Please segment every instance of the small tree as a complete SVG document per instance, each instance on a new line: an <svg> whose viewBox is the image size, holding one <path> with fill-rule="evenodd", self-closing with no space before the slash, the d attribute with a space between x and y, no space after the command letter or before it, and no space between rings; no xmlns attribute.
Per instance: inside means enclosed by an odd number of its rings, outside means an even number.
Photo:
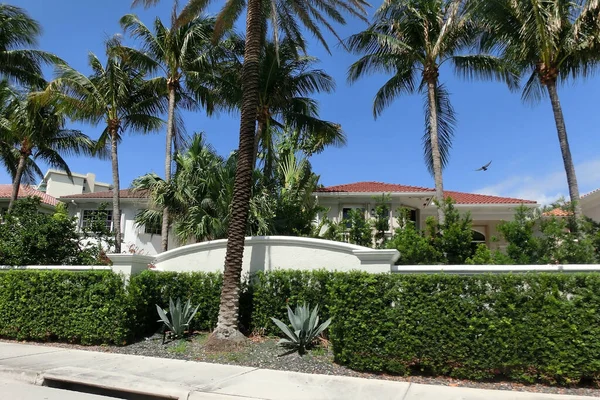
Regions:
<svg viewBox="0 0 600 400"><path fill-rule="evenodd" d="M414 221L410 220L410 210L403 208L397 211L399 215L397 219L398 226L393 237L387 244L387 248L392 248L399 251L400 257L396 263L402 265L437 264L440 260L442 255L432 244L431 240L418 231Z"/></svg>
<svg viewBox="0 0 600 400"><path fill-rule="evenodd" d="M343 222L347 225L348 240L350 243L367 247L372 247L372 231L370 225L366 220L364 216L364 211L361 209L353 209L349 211L347 218L345 218Z"/></svg>
<svg viewBox="0 0 600 400"><path fill-rule="evenodd" d="M443 204L437 206L444 209L445 221L441 224L432 217L428 218L426 222L427 228L427 234L431 238L433 246L443 253L442 262L449 264L464 264L467 258L471 257L474 252L472 241L472 222L469 212L462 217L454 205L456 203L450 198L446 198Z"/></svg>
<svg viewBox="0 0 600 400"><path fill-rule="evenodd" d="M540 239L534 236L534 230L539 217L535 210L526 207L522 205L515 210L514 221L506 221L499 224L497 229L508 244L506 249L506 253L515 264L537 264L540 250Z"/></svg>
<svg viewBox="0 0 600 400"><path fill-rule="evenodd" d="M373 229L375 230L374 239L375 248L384 248L388 239L386 237L386 233L390 230L389 217L390 209L388 205L392 197L388 194L382 194L381 196L373 197L376 202L374 219L371 221Z"/></svg>

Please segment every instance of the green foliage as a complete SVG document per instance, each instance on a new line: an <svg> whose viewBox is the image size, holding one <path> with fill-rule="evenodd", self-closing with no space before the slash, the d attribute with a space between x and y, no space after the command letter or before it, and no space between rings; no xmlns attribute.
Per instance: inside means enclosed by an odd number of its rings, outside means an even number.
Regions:
<svg viewBox="0 0 600 400"><path fill-rule="evenodd" d="M599 233L598 226L592 222L584 220L577 224L581 229L575 231L576 222L569 217L560 218L543 214L536 210L521 206L516 211L514 221L506 221L499 224L498 229L507 244L506 254L512 264L543 264L570 263L574 264L589 263L596 263L599 259Z"/></svg>
<svg viewBox="0 0 600 400"><path fill-rule="evenodd" d="M600 306L600 274L545 274L461 276L457 275L381 275L363 273L335 274L331 282L331 298L330 311L334 321L330 334L336 361L354 369L407 375L414 372L478 380L507 378L519 381L570 385L585 380L598 381L600 369L600 328L598 317Z"/></svg>
<svg viewBox="0 0 600 400"><path fill-rule="evenodd" d="M222 275L214 273L196 273L157 272L149 270L131 278L128 288L136 317L135 330L136 336L150 335L156 332L160 327L156 320L156 306L167 307L171 298L188 298L192 304L198 304L198 311L189 323L189 330L210 330L216 326L222 281Z"/></svg>
<svg viewBox="0 0 600 400"><path fill-rule="evenodd" d="M390 231L390 226L389 222L390 218L390 211L389 204L391 201L391 196L388 194L384 194L373 199L376 201L375 208L375 216L371 223L375 233L373 239L377 248L385 248L387 240L386 233Z"/></svg>
<svg viewBox="0 0 600 400"><path fill-rule="evenodd" d="M280 340L278 344L298 351L300 355L305 354L306 350L311 348L317 338L331 323L331 318L319 325L318 306L317 304L311 312L309 304L304 303L303 305L298 305L294 311L287 305L288 316L292 329L287 325L278 319L270 318L281 330L287 337Z"/></svg>
<svg viewBox="0 0 600 400"><path fill-rule="evenodd" d="M455 203L449 196L441 206L444 210L445 218L444 224L440 225L436 220L431 217L426 221L428 235L432 240L432 245L443 254L441 261L445 264L464 264L467 258L471 256L474 251L472 243L472 223L469 212L462 216L454 205Z"/></svg>
<svg viewBox="0 0 600 400"><path fill-rule="evenodd" d="M109 271L88 271L84 272L15 270L0 271L0 337L22 340L51 341L64 341L73 343L92 344L113 343L121 346L132 338L134 325L129 301L121 277Z"/></svg>
<svg viewBox="0 0 600 400"><path fill-rule="evenodd" d="M405 208L398 210L398 216L397 220L398 226L392 239L387 243L387 247L399 250L400 256L396 263L402 265L436 264L441 258L441 253L432 245L431 240L418 231L415 225L415 222L410 220L410 214L408 209Z"/></svg>
<svg viewBox="0 0 600 400"><path fill-rule="evenodd" d="M0 265L18 266L29 265L90 265L104 263L100 257L102 249L95 245L87 243L85 236L80 236L76 228L76 219L69 217L64 206L58 206L54 214L39 212L40 198L30 198L16 201L12 212L4 216L4 221L0 226Z"/></svg>
<svg viewBox="0 0 600 400"><path fill-rule="evenodd" d="M298 304L303 303L318 304L322 306L321 313L323 318L329 318L329 306L330 302L328 287L330 281L335 273L323 270L311 271L290 270L286 271L275 271L257 273L252 278L252 303L251 324L252 330L263 331L267 334L278 334L277 330L271 321L271 316L284 321L287 315L287 304Z"/></svg>
<svg viewBox="0 0 600 400"><path fill-rule="evenodd" d="M174 303L171 297L169 300L169 310L167 311L163 310L159 305L155 305L160 318L157 322L163 322L165 327L169 330L169 337L175 339L184 337L185 330L189 327L191 321L197 312L199 306L193 308L189 299L187 301L183 306L179 297L175 303Z"/></svg>
<svg viewBox="0 0 600 400"><path fill-rule="evenodd" d="M348 242L354 244L367 247L372 247L372 230L370 225L365 218L363 209L351 209L348 214L347 218L341 222L347 226Z"/></svg>

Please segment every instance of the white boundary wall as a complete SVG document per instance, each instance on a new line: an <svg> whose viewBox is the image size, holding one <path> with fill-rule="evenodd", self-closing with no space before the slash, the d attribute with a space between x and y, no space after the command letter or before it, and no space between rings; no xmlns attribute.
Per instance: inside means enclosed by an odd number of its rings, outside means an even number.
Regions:
<svg viewBox="0 0 600 400"><path fill-rule="evenodd" d="M359 270L376 273L389 272L399 256L398 250L383 250L373 249L346 243L310 238L283 236L246 237L243 262L243 273L252 273L277 269L289 270L293 269L302 270L311 270L322 269L342 271ZM185 272L195 271L216 272L223 272L227 240L223 239L183 246L157 255L153 262L157 270Z"/></svg>
<svg viewBox="0 0 600 400"><path fill-rule="evenodd" d="M492 273L496 274L505 273L553 272L573 273L582 272L600 272L600 264L558 264L554 265L394 265L390 271L394 273L409 274L433 274L437 273L456 274L471 275L475 274Z"/></svg>

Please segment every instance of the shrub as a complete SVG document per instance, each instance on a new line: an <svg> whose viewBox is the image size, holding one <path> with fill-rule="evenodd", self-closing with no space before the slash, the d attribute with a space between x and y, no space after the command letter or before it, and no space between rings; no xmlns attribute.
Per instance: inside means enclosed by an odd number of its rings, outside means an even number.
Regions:
<svg viewBox="0 0 600 400"><path fill-rule="evenodd" d="M425 237L422 233L417 230L414 222L410 220L408 209L400 209L398 219L397 217L398 226L392 239L387 243L387 247L399 250L400 256L395 264L404 265L435 264L439 262L442 255L432 244L430 238Z"/></svg>
<svg viewBox="0 0 600 400"><path fill-rule="evenodd" d="M342 223L347 225L348 240L349 242L360 246L371 247L373 238L372 233L371 225L365 218L363 209L351 209L348 214L347 218Z"/></svg>
<svg viewBox="0 0 600 400"><path fill-rule="evenodd" d="M464 276L454 275L378 275L362 273L336 274L331 283L331 297L330 312L334 320L330 332L336 361L358 370L406 374L417 372L479 380L483 379L508 378L524 382L544 382L554 384L574 384L584 380L599 381L600 372L600 274L544 274Z"/></svg>
<svg viewBox="0 0 600 400"><path fill-rule="evenodd" d="M156 317L156 305L164 308L168 306L170 298L180 298L189 299L191 303L198 306L198 311L190 323L189 330L206 330L214 328L217 320L222 280L222 275L217 273L192 272L194 273L158 272L148 270L131 278L128 288L131 296L132 306L135 310L136 319L135 332L136 336L148 335L156 332L161 326Z"/></svg>
<svg viewBox="0 0 600 400"><path fill-rule="evenodd" d="M77 232L75 219L68 216L65 206L58 205L55 214L48 214L39 212L40 198L29 198L16 201L12 212L6 215L3 222L0 226L0 265L18 266L29 265L90 265L104 263L99 258L102 249L94 245L86 245L84 238Z"/></svg>
<svg viewBox="0 0 600 400"><path fill-rule="evenodd" d="M104 343L125 344L132 336L133 323L130 305L120 276L108 271L91 271L87 272L9 270L0 272L0 337L22 340L55 341L63 341L86 344Z"/></svg>
<svg viewBox="0 0 600 400"><path fill-rule="evenodd" d="M156 304L157 312L160 318L158 322L163 322L163 345L167 329L169 332L169 337L175 339L184 337L184 335L187 328L189 334L190 323L198 310L199 305L194 308L189 300L183 305L179 297L175 303L170 297L169 302L169 309L165 310Z"/></svg>
<svg viewBox="0 0 600 400"><path fill-rule="evenodd" d="M440 205L444 209L445 219L443 224L431 217L426 220L427 235L431 240L431 245L441 253L441 262L445 264L464 264L467 259L474 253L474 248L472 242L472 222L469 212L462 216L454 206L455 202L450 198L446 198L444 204Z"/></svg>

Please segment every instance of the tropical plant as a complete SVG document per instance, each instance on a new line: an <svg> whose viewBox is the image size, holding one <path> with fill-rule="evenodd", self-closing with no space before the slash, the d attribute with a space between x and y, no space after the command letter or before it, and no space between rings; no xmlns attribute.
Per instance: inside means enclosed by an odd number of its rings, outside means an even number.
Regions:
<svg viewBox="0 0 600 400"><path fill-rule="evenodd" d="M41 33L42 29L38 22L34 20L21 8L7 4L0 4L0 77L21 85L32 87L41 87L45 84L42 72L42 64L64 63L61 59L50 53L34 49L23 49L22 46L36 46L37 38Z"/></svg>
<svg viewBox="0 0 600 400"><path fill-rule="evenodd" d="M245 235L249 212L253 171L255 157L256 115L259 105L260 81L260 61L263 45L266 39L268 19L272 21L272 32L277 43L280 31L301 49L306 52L306 43L302 35L302 26L315 36L320 43L329 51L327 44L321 30L321 24L339 39L328 19L340 24L345 24L346 20L340 11L365 19L367 3L363 0L339 0L333 3L323 0L310 0L300 3L287 0L250 0L246 2L239 0L232 0L225 3L224 7L217 17L215 32L217 36L230 29L246 6L246 25L244 55L242 69L242 94L238 156L231 208L231 218L228 230L227 245L221 303L217 326L213 334L216 339L231 340L245 340L238 328L240 284ZM193 13L199 13L208 3L204 0L189 0L185 8ZM138 0L134 2L149 5L156 4L159 0Z"/></svg>
<svg viewBox="0 0 600 400"><path fill-rule="evenodd" d="M318 314L319 308L317 304L311 312L309 304L305 303L302 305L298 305L294 311L287 304L288 317L292 328L276 318L271 317L271 319L281 330L287 337L280 340L278 344L291 349L298 351L300 355L305 354L307 350L311 348L317 338L332 322L331 318L319 325L319 318Z"/></svg>
<svg viewBox="0 0 600 400"><path fill-rule="evenodd" d="M365 213L363 209L351 209L341 223L345 224L347 237L348 242L354 244L361 246L370 247L372 246L372 230L371 225L365 218Z"/></svg>
<svg viewBox="0 0 600 400"><path fill-rule="evenodd" d="M574 206L576 220L580 221L583 215L579 201L579 190L574 165L572 160L565 122L558 94L558 85L579 78L584 78L592 74L598 64L600 47L600 25L597 20L600 10L600 2L593 0L498 0L492 1L480 0L475 2L480 19L486 24L489 32L480 43L483 50L492 49L498 52L523 75L527 77L522 93L522 100L537 103L547 94L549 95L555 122L568 185L571 202Z"/></svg>
<svg viewBox="0 0 600 400"><path fill-rule="evenodd" d="M269 178L274 171L275 158L277 154L276 144L277 136L292 133L296 136L296 141L307 155L320 152L328 145L342 146L347 142L339 124L319 119L319 103L311 97L318 93L332 93L336 87L333 78L320 69L314 69L314 65L318 62L317 58L300 54L297 44L287 37L279 42L267 41L264 45L260 59L259 105L257 111L257 126L255 142L255 156L262 158L264 173ZM237 63L224 70L221 78L227 85L226 89L240 109L242 101L242 82L241 71L243 61L240 54Z"/></svg>
<svg viewBox="0 0 600 400"><path fill-rule="evenodd" d="M52 104L40 105L27 93L14 92L14 96L9 100L4 110L5 114L3 118L8 122L4 126L4 140L8 147L3 152L3 158L13 179L13 186L8 211L12 209L17 199L24 174L28 182L32 180L34 176L43 176L36 162L40 160L51 166L65 171L71 179L71 172L63 156L68 155L93 155L96 144L86 135L79 131L65 128L66 118L62 111ZM97 154L103 155L106 153L102 152Z"/></svg>
<svg viewBox="0 0 600 400"><path fill-rule="evenodd" d="M347 44L351 51L363 56L349 68L348 81L353 82L366 75L379 72L393 75L376 93L373 105L373 113L376 119L398 96L417 92L424 94L425 132L423 139L425 162L429 171L435 180L436 198L440 206L444 201L442 170L448 163L456 119L446 86L439 81L439 67L446 62L452 63L457 73L467 78L495 78L506 82L512 87L517 86L517 79L499 58L487 53L463 54L471 42L475 40L480 31L471 18L471 14L462 0L388 0L376 12L374 21L368 29L349 38ZM438 221L444 223L443 208L438 208Z"/></svg>
<svg viewBox="0 0 600 400"><path fill-rule="evenodd" d="M215 19L207 17L196 17L189 22L180 20L176 1L171 16L171 27L167 29L158 16L154 22L153 30L149 29L136 15L130 14L123 16L120 21L122 27L141 43L141 50L123 46L118 49L144 66L149 72L158 74L162 77L168 97L165 168L165 182L169 183L172 177L173 147L178 148L184 132L183 125L176 122L181 119L177 115L179 108L191 111L198 110L201 105L210 114L214 110L215 97L210 84L214 83L212 76L215 70L216 61L227 53L218 42L216 46L212 41ZM168 207L164 207L161 234L161 248L164 252L168 249L169 217Z"/></svg>
<svg viewBox="0 0 600 400"><path fill-rule="evenodd" d="M163 345L166 334L165 329L166 327L168 329L170 338L173 339L181 338L184 336L186 328L188 328L191 321L197 312L199 307L199 305L194 308L191 304L189 298L183 306L179 297L175 304L171 298L169 298L169 311L163 310L159 305L155 305L160 318L157 322L163 322Z"/></svg>
<svg viewBox="0 0 600 400"><path fill-rule="evenodd" d="M105 66L95 54L90 53L88 59L94 74L88 77L66 65L57 66L58 75L40 96L41 100L54 99L61 109L74 119L90 123L94 125L104 124L104 129L98 141L97 149L103 149L109 141L110 144L113 185L113 216L116 254L121 252L120 200L120 187L118 161L118 145L125 131L147 133L156 131L162 127L163 122L158 115L165 110L164 89L159 79L145 80L146 71L139 68L133 61L114 49L121 44L115 37L106 42L107 60Z"/></svg>
<svg viewBox="0 0 600 400"><path fill-rule="evenodd" d="M235 153L226 159L219 156L201 134L196 134L192 139L185 151L175 156L175 174L169 183L155 174L148 174L134 180L131 187L135 190L149 190L151 203L149 208L140 211L136 217L136 222L141 225L158 225L162 219L162 210L167 206L170 210L170 222L178 239L181 243L219 239L226 237L230 216L230 204L233 193L233 184L237 158ZM273 217L272 200L262 188L261 183L264 179L255 171L250 209L250 217L247 234L272 234L271 223Z"/></svg>

